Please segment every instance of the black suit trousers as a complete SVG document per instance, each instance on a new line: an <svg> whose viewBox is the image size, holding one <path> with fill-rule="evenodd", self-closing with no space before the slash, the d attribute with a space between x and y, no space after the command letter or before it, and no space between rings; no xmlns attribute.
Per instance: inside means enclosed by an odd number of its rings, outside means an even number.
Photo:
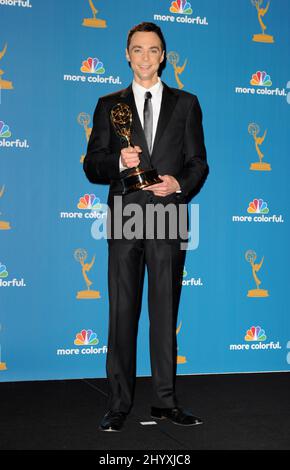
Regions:
<svg viewBox="0 0 290 470"><path fill-rule="evenodd" d="M180 250L180 243L169 243L164 240L148 240L144 239L135 241L115 240L109 242L109 294L110 306L108 351L106 368L110 389L110 409L126 412L130 411L133 402L136 374L136 358L138 325L140 314L145 267L148 273L148 302L150 326L150 354L153 388L153 406L168 408L177 406L175 391L177 348L176 332L178 309L182 283L182 276L186 250Z"/></svg>

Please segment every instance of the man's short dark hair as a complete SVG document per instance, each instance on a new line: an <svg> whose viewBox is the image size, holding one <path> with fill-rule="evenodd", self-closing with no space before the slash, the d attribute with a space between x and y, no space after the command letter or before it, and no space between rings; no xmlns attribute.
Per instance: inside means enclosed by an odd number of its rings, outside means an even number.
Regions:
<svg viewBox="0 0 290 470"><path fill-rule="evenodd" d="M161 42L162 48L162 50L166 51L166 45L164 37L160 27L153 23L149 22L143 22L135 26L129 31L127 41L127 49L129 50L131 39L134 33L139 32L153 32L157 34Z"/></svg>

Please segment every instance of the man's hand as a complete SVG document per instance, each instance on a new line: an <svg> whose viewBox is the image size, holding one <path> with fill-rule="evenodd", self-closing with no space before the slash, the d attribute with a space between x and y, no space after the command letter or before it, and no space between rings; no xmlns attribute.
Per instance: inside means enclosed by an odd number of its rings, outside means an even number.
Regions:
<svg viewBox="0 0 290 470"><path fill-rule="evenodd" d="M158 183L145 188L143 190L151 191L153 192L155 196L167 196L174 193L179 190L180 190L180 186L176 179L173 176L169 175L162 175L164 176L159 175L159 176L162 181L162 183Z"/></svg>
<svg viewBox="0 0 290 470"><path fill-rule="evenodd" d="M132 168L138 166L140 162L139 154L143 151L141 149L138 145L133 147L127 147L122 149L121 152L121 162L124 167L128 168Z"/></svg>

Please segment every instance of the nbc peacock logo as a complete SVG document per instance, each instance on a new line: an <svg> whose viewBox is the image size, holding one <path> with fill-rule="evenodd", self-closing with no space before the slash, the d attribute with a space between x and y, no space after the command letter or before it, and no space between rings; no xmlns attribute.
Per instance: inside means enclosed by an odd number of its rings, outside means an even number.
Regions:
<svg viewBox="0 0 290 470"><path fill-rule="evenodd" d="M0 120L0 147L9 147L16 148L14 147L28 149L29 145L27 139L22 140L20 139L10 140L10 138L12 135L9 125L2 120Z"/></svg>
<svg viewBox="0 0 290 470"><path fill-rule="evenodd" d="M168 14L168 10L163 13L154 13L153 16L154 21L174 23L174 22L178 23L196 25L201 25L208 26L207 16L200 17L202 16L193 16L193 10L190 2L186 0L177 0L169 2L169 12L172 14Z"/></svg>
<svg viewBox="0 0 290 470"><path fill-rule="evenodd" d="M242 94L255 95L253 94L272 96L280 96L285 97L287 96L286 89L277 87L275 89L269 88L273 85L271 77L267 71L259 70L251 74L250 83L251 87L247 86L235 86L235 94Z"/></svg>
<svg viewBox="0 0 290 470"><path fill-rule="evenodd" d="M256 350L265 351L270 351L283 349L282 348L279 341L275 341L265 342L267 340L267 336L264 329L259 325L257 326L251 326L246 332L244 337L245 343L235 344L230 344L229 347L230 351L258 351Z"/></svg>
<svg viewBox="0 0 290 470"><path fill-rule="evenodd" d="M78 211L72 210L74 211L60 211L59 216L62 219L73 219L77 220L84 219L99 219L106 220L108 208L107 205L102 203L99 197L92 193L85 193L78 199L77 206Z"/></svg>
<svg viewBox="0 0 290 470"><path fill-rule="evenodd" d="M191 15L193 12L192 7L191 9L191 4L185 0L177 0L171 2L170 11L171 12L177 14Z"/></svg>
<svg viewBox="0 0 290 470"><path fill-rule="evenodd" d="M120 76L114 76L112 75L108 76L104 76L106 71L103 63L98 57L94 56L90 56L83 60L79 71L83 73L83 75L78 74L65 73L63 76L64 81L68 81L78 83L89 83L91 84L96 83L100 84L121 85L122 83Z"/></svg>
<svg viewBox="0 0 290 470"><path fill-rule="evenodd" d="M251 79L250 84L254 86L263 86L268 87L272 86L272 83L270 75L266 74L268 73L264 71L257 71L257 72L253 74Z"/></svg>
<svg viewBox="0 0 290 470"><path fill-rule="evenodd" d="M14 278L9 280L9 273L7 268L6 265L1 262L0 263L0 288L20 287L26 287L26 284L24 279L23 278L19 279Z"/></svg>
<svg viewBox="0 0 290 470"><path fill-rule="evenodd" d="M264 341L268 338L267 337L264 330L259 326L252 326L251 328L247 330L245 337L245 340L250 342L255 341Z"/></svg>
<svg viewBox="0 0 290 470"><path fill-rule="evenodd" d="M105 69L102 62L97 58L88 57L85 61L82 62L82 65L80 70L84 73L91 74L103 74L105 73Z"/></svg>
<svg viewBox="0 0 290 470"><path fill-rule="evenodd" d="M253 214L253 213L260 214L267 214L269 213L269 209L267 203L262 199L257 199L257 198L250 202L248 207L247 212Z"/></svg>
<svg viewBox="0 0 290 470"><path fill-rule="evenodd" d="M188 277L188 273L185 266L184 267L182 277L183 277L182 282L182 286L186 287L193 286L198 287L202 287L203 285L203 283L201 277L197 278L193 277Z"/></svg>
<svg viewBox="0 0 290 470"><path fill-rule="evenodd" d="M102 208L102 204L100 203L100 199L94 194L86 194L80 198L78 203L77 207L82 210L99 210Z"/></svg>
<svg viewBox="0 0 290 470"><path fill-rule="evenodd" d="M248 203L247 212L248 215L232 215L232 222L242 222L251 223L256 222L261 223L284 223L283 214L276 215L278 214L268 215L270 210L266 201L261 198L255 198Z"/></svg>
<svg viewBox="0 0 290 470"><path fill-rule="evenodd" d="M77 333L75 338L74 343L76 345L96 345L99 343L99 339L97 337L96 333L95 333L91 330L87 330L83 329L81 332Z"/></svg>
<svg viewBox="0 0 290 470"><path fill-rule="evenodd" d="M6 266L0 262L0 278L3 279L8 277L8 272Z"/></svg>
<svg viewBox="0 0 290 470"><path fill-rule="evenodd" d="M71 348L72 347L66 348L60 348L56 350L56 355L61 357L62 356L66 357L79 356L99 355L107 353L107 345L99 346L100 341L97 334L91 329L83 329L75 335L74 344L75 347Z"/></svg>
<svg viewBox="0 0 290 470"><path fill-rule="evenodd" d="M11 132L8 125L3 121L0 121L0 138L7 138L11 137Z"/></svg>

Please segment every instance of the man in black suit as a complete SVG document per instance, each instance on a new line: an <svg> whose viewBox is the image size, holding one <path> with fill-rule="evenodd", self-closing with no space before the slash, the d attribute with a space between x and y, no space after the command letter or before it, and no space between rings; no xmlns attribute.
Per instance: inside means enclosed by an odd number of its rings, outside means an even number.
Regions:
<svg viewBox="0 0 290 470"><path fill-rule="evenodd" d="M126 52L126 56L133 72L133 82L128 88L99 99L94 115L93 127L84 164L84 170L90 182L97 183L104 179L110 182L108 204L111 211L111 220L109 246L109 294L110 308L107 371L110 388L109 409L98 428L105 431L120 431L132 406L136 374L136 345L145 265L148 272L148 301L150 324L150 353L154 399L150 415L155 419L168 419L176 424L187 425L201 424L202 420L185 411L178 405L175 390L177 347L176 331L178 308L181 289L185 252L181 247L180 229L173 237L170 228L170 223L166 222L163 237L156 237L156 228L149 226L145 209L170 206L178 210L193 195L198 192L206 178L208 171L204 142L201 111L197 97L189 93L171 88L161 81L158 74L165 57L165 42L160 28L152 23L140 23L129 32ZM155 167L162 181L146 188L123 195L122 179L139 164L142 169ZM120 103L128 104L133 114L131 146L123 145L110 120L111 108ZM121 235L115 235L115 225L125 228L133 203L141 209L141 218L135 223L133 236L129 236L124 229ZM118 197L119 205L114 204Z"/></svg>

